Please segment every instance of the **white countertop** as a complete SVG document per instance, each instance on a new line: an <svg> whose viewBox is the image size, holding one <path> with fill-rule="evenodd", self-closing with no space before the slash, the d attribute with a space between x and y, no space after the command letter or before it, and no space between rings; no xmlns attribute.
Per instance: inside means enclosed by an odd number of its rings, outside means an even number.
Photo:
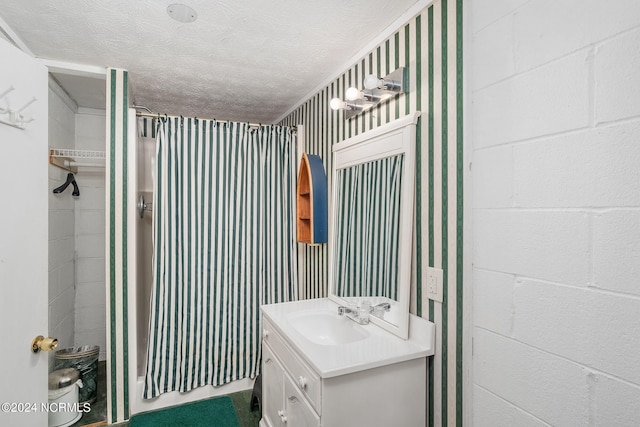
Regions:
<svg viewBox="0 0 640 427"><path fill-rule="evenodd" d="M326 298L265 305L260 307L264 315L278 330L290 346L294 348L316 371L323 378L328 378L433 355L435 342L435 325L431 322L410 314L409 339L404 340L371 323L367 325L358 325L366 331L369 336L358 341L336 345L321 345L308 340L294 328L288 316L293 313L308 311L326 311L338 317L337 310L338 305ZM352 322L344 316L344 322Z"/></svg>

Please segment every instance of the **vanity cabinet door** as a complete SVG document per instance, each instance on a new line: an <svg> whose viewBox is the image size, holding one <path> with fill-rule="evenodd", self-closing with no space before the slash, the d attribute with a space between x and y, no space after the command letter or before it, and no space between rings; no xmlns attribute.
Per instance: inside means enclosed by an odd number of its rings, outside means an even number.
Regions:
<svg viewBox="0 0 640 427"><path fill-rule="evenodd" d="M273 355L269 347L265 345L263 348L263 379L262 383L263 389L263 400L262 405L263 415L263 419L268 427L284 427L286 418L284 416L285 407L284 400L284 370L278 361Z"/></svg>
<svg viewBox="0 0 640 427"><path fill-rule="evenodd" d="M285 406L286 422L288 426L295 427L320 427L320 419L297 387L288 375L285 375L284 387L285 397Z"/></svg>

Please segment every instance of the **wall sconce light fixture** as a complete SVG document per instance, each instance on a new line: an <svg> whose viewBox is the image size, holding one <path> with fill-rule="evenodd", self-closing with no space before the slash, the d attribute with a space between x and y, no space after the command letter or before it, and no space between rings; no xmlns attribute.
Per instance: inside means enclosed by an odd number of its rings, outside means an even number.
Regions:
<svg viewBox="0 0 640 427"><path fill-rule="evenodd" d="M345 98L349 101L358 102L363 103L365 106L369 104L376 104L384 98L370 90L365 90L361 91L354 87L351 87L346 90L345 94Z"/></svg>
<svg viewBox="0 0 640 427"><path fill-rule="evenodd" d="M330 107L334 110L345 109L345 118L349 119L365 111L396 94L401 93L406 93L408 90L408 75L406 67L400 67L385 77L380 78L372 74L368 75L363 81L364 90L360 91L355 87L349 87L345 92L345 102L339 98L333 98L330 102Z"/></svg>
<svg viewBox="0 0 640 427"><path fill-rule="evenodd" d="M372 74L368 75L363 82L365 89L372 90L383 90L393 92L399 92L403 90L404 78L404 67L401 67L384 78L379 78Z"/></svg>
<svg viewBox="0 0 640 427"><path fill-rule="evenodd" d="M347 102L342 100L342 99L336 97L331 99L330 104L331 109L336 110L341 110L341 109L349 111L349 110L356 109L360 108L360 106L354 103Z"/></svg>
<svg viewBox="0 0 640 427"><path fill-rule="evenodd" d="M370 102L362 95L364 94L355 88L349 88L346 92L345 98L348 100L346 102L339 98L333 98L330 102L330 106L332 110L345 110L345 117L349 119L364 112L372 107L375 104ZM354 91L349 92L352 89Z"/></svg>

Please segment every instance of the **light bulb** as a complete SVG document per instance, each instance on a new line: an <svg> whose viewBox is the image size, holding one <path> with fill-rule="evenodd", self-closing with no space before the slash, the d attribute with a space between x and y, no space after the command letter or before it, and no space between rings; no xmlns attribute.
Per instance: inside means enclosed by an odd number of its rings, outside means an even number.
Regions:
<svg viewBox="0 0 640 427"><path fill-rule="evenodd" d="M378 77L372 74L369 74L364 80L364 86L365 88L370 90L378 88L378 87L380 80Z"/></svg>
<svg viewBox="0 0 640 427"><path fill-rule="evenodd" d="M331 109L336 110L343 109L345 106L345 104L341 99L336 97L336 98L331 99L330 104Z"/></svg>
<svg viewBox="0 0 640 427"><path fill-rule="evenodd" d="M345 98L352 101L357 99L360 98L360 92L357 88L353 87L349 87L346 91L345 94Z"/></svg>

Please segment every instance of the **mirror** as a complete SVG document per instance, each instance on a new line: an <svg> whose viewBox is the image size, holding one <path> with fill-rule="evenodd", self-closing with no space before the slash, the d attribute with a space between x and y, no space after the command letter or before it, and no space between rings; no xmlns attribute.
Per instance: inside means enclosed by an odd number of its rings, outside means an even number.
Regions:
<svg viewBox="0 0 640 427"><path fill-rule="evenodd" d="M333 147L332 200L330 219L330 262L329 271L330 289L329 298L342 305L357 306L363 301L371 303L372 307L370 321L405 339L408 338L409 308L413 235L415 166L415 130L419 112L395 121L337 144Z"/></svg>

